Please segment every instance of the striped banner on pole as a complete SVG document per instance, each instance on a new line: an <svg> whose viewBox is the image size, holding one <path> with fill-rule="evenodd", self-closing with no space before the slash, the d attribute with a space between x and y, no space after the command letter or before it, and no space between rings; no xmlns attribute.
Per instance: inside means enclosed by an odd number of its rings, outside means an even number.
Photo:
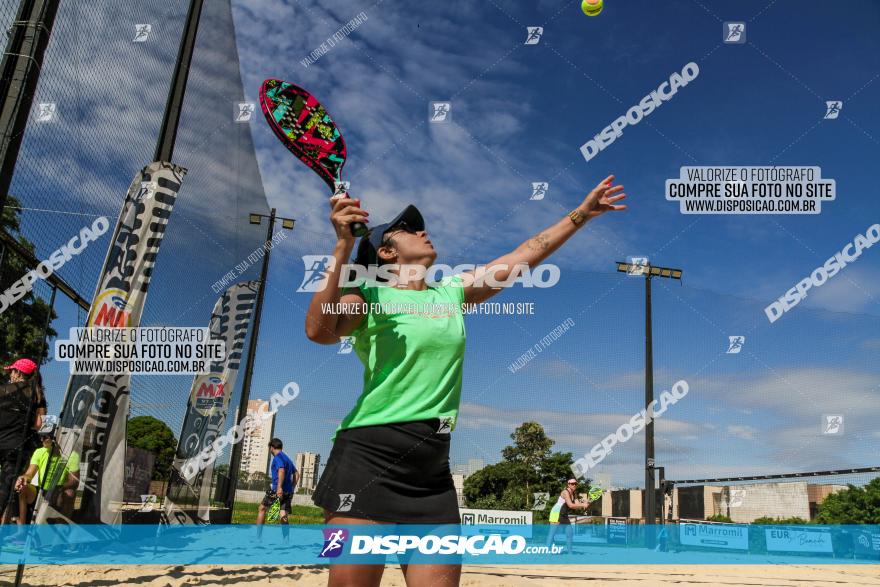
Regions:
<svg viewBox="0 0 880 587"><path fill-rule="evenodd" d="M65 396L57 441L62 454L68 461L79 460L82 496L79 504L68 504L59 511L51 495L39 502L35 514L36 523L120 523L123 498L125 451L130 379L130 374L108 374L78 375L71 375ZM91 305L86 327L139 327L151 276L161 243L186 170L174 164L156 161L146 166L134 178L127 192Z"/></svg>
<svg viewBox="0 0 880 587"><path fill-rule="evenodd" d="M178 447L172 467L172 473L165 501L164 522L172 524L210 523L210 500L214 461L201 462L200 453L214 442L223 430L238 373L244 344L248 331L260 283L256 280L233 285L227 289L215 304L209 325L211 341L224 341L227 349L225 360L211 362L210 372L194 377Z"/></svg>

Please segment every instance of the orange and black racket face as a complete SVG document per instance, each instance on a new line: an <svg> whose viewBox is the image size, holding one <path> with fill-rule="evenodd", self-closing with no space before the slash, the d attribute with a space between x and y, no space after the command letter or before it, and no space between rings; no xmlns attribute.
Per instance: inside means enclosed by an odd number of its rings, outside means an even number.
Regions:
<svg viewBox="0 0 880 587"><path fill-rule="evenodd" d="M304 89L288 82L276 79L266 79L260 88L260 101L262 109L271 128L286 147L321 177L335 193L336 183L341 180L341 171L346 159L346 146L342 135L323 105Z"/></svg>

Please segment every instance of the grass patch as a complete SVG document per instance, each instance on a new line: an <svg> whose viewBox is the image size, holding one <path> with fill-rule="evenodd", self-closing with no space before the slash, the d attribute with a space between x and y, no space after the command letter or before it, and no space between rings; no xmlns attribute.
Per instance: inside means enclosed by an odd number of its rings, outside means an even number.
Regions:
<svg viewBox="0 0 880 587"><path fill-rule="evenodd" d="M288 513L288 520L290 524L324 524L323 509L311 506L293 505L292 508L293 511ZM236 502L233 513L232 524L255 524L257 515L259 504L255 503L250 503Z"/></svg>

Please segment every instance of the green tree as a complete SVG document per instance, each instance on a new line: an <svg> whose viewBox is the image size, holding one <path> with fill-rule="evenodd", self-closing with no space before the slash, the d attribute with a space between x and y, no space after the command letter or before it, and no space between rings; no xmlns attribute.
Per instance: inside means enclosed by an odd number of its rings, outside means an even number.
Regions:
<svg viewBox="0 0 880 587"><path fill-rule="evenodd" d="M858 524L880 524L880 477L874 479L863 488L857 487L850 484L846 490L840 491L827 496L818 507L818 511L815 522L822 524L839 524L843 525Z"/></svg>
<svg viewBox="0 0 880 587"><path fill-rule="evenodd" d="M151 416L139 416L129 420L127 426L127 444L150 452L155 456L155 463L153 480L166 480L170 472L170 468L177 448L177 440L169 427L163 422Z"/></svg>
<svg viewBox="0 0 880 587"><path fill-rule="evenodd" d="M0 362L6 365L21 357L29 358L41 365L46 360L51 339L58 333L49 326L45 333L46 337L44 345L44 327L57 317L45 301L34 295L32 290L0 314ZM5 245L0 245L3 250L2 261L0 265L0 293L4 292L15 282L28 273L31 269L20 256ZM11 195L7 195L6 204L0 215L0 228L17 240L30 253L35 253L35 245L20 235L20 202Z"/></svg>
<svg viewBox="0 0 880 587"><path fill-rule="evenodd" d="M495 464L489 465L469 476L465 481L463 493L466 503L471 507L483 509L500 509L521 510L526 507L526 492L521 482L525 474L524 464L505 461Z"/></svg>
<svg viewBox="0 0 880 587"><path fill-rule="evenodd" d="M529 510L533 507L534 493L548 493L549 499L544 509L534 510L534 520L538 523L546 522L549 512L565 485L567 479L572 477L571 467L573 460L571 453L549 452L555 441L546 436L540 424L533 422L525 422L511 436L515 443L502 450L503 461L487 466L471 475L465 480L463 494L468 507L483 509ZM578 484L576 494L585 493L590 485L588 481Z"/></svg>
<svg viewBox="0 0 880 587"><path fill-rule="evenodd" d="M530 492L531 486L537 481L542 463L547 458L554 443L552 439L548 438L542 426L536 422L524 422L511 434L511 438L514 442L513 446L507 446L502 451L502 456L505 461L521 464L523 475L521 479L525 486L526 506L531 507L531 497Z"/></svg>
<svg viewBox="0 0 880 587"><path fill-rule="evenodd" d="M555 491L558 496L564 486L567 480L573 477L572 468L573 460L572 453L553 452L544 459L539 470L539 480L538 484L543 488L548 489L536 489L536 491L541 491L548 490L551 494ZM587 491L589 484L589 480L583 483L579 482L577 490L578 493Z"/></svg>
<svg viewBox="0 0 880 587"><path fill-rule="evenodd" d="M782 517L775 518L768 516L764 516L755 519L751 524L760 525L802 525L809 524L809 521L799 517L780 518Z"/></svg>
<svg viewBox="0 0 880 587"><path fill-rule="evenodd" d="M268 488L270 480L268 476L265 472L261 472L257 471L250 475L249 485L249 489L254 490L264 490Z"/></svg>

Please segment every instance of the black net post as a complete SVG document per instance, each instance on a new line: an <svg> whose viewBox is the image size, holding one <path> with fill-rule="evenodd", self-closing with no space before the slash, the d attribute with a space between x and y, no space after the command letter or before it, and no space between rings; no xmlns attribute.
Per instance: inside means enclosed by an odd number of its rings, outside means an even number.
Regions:
<svg viewBox="0 0 880 587"><path fill-rule="evenodd" d="M22 0L14 22L10 28L11 34L0 64L0 137L0 211L4 206L30 111L50 33L58 10L59 0Z"/></svg>

